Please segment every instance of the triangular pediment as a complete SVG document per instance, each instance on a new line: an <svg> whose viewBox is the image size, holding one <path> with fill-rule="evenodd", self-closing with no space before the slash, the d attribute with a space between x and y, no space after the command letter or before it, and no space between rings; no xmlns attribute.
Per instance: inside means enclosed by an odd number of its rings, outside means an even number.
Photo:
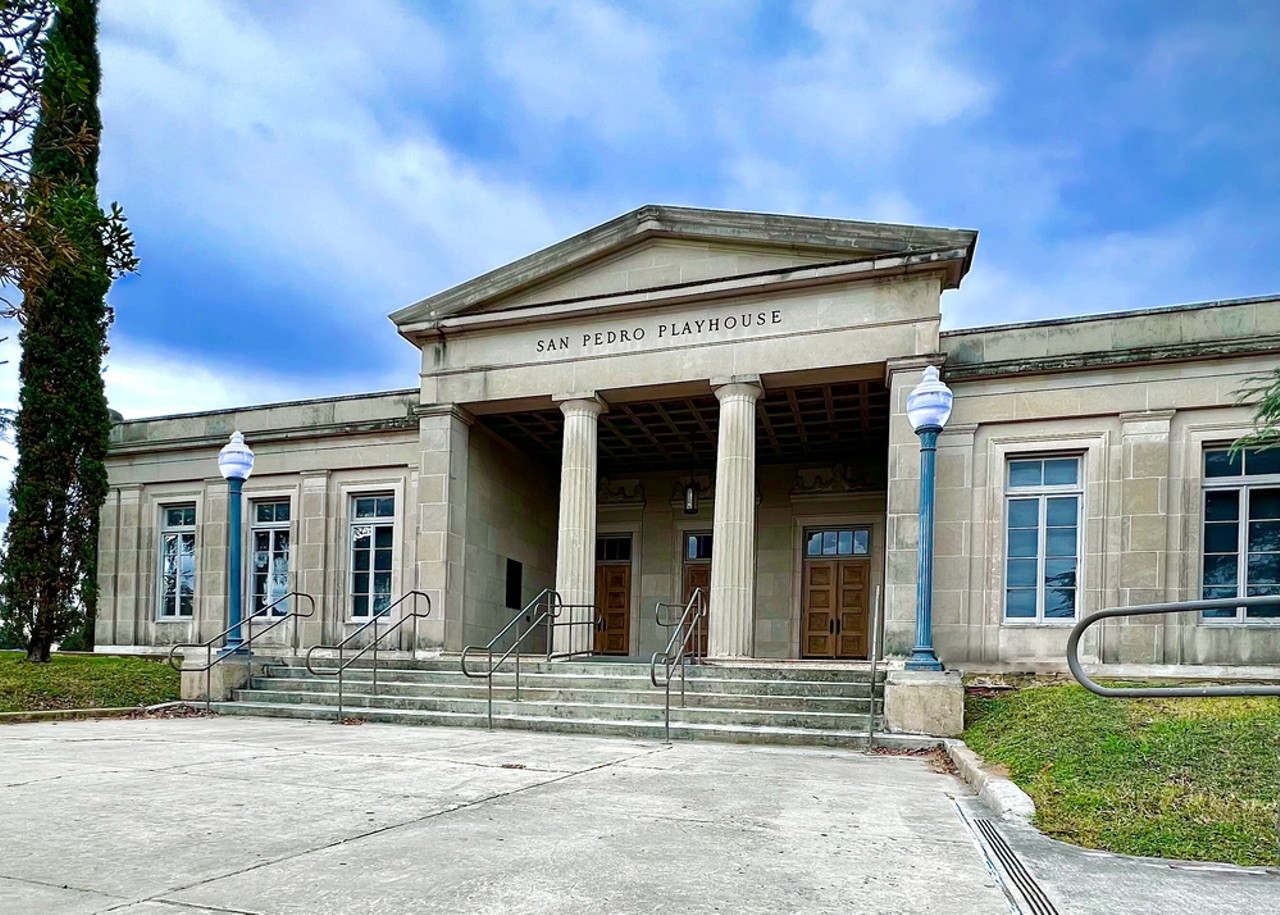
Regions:
<svg viewBox="0 0 1280 915"><path fill-rule="evenodd" d="M391 318L403 331L455 316L519 310L542 305L615 297L646 290L683 289L737 278L876 257L948 250L961 261L954 282L966 271L976 237L973 231L676 207L646 206L394 313Z"/></svg>

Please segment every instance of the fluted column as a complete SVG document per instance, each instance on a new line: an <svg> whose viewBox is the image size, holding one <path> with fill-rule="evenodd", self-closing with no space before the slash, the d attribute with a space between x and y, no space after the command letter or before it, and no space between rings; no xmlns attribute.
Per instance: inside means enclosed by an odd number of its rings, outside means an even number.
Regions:
<svg viewBox="0 0 1280 915"><path fill-rule="evenodd" d="M751 657L754 619L755 569L756 451L755 408L763 389L757 384L733 382L719 386L715 392L720 404L714 512L708 654L714 658Z"/></svg>
<svg viewBox="0 0 1280 915"><path fill-rule="evenodd" d="M581 606L565 609L558 621L585 621L591 619L594 600L597 502L597 448L598 418L604 406L596 397L575 397L559 402L564 418L556 579L556 588L565 604ZM553 648L556 653L587 651L592 645L592 630L588 625L556 628Z"/></svg>

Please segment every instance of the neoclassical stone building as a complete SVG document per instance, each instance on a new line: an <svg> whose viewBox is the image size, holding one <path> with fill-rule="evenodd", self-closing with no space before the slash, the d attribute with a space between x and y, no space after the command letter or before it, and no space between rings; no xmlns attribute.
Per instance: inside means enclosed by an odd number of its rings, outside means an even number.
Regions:
<svg viewBox="0 0 1280 915"><path fill-rule="evenodd" d="M1274 366L1280 346L1280 298L1263 298L941 332L941 297L971 270L976 232L649 205L392 314L401 336L422 352L417 386L390 392L119 422L113 432L110 497L101 519L99 649L146 651L211 635L227 625L227 486L217 473L217 450L239 429L258 456L245 490L246 609L294 587L317 598L320 612L303 626L303 644L335 641L411 587L432 594L434 609L418 646L452 652L486 640L542 588L555 587L567 602L598 606L600 623L570 647L645 658L666 641L651 608L703 588L710 594L708 655L717 658L865 660L877 606L883 606L883 654L896 658L911 650L916 605L919 445L905 414L905 396L933 364L955 392L955 411L938 444L934 644L949 669L1024 670L1061 667L1068 627L1082 615L1114 605L1280 592L1280 451L1233 456L1225 449L1250 423L1234 392ZM1280 606L1108 625L1087 644L1093 660L1127 665L1252 666L1280 664Z"/></svg>

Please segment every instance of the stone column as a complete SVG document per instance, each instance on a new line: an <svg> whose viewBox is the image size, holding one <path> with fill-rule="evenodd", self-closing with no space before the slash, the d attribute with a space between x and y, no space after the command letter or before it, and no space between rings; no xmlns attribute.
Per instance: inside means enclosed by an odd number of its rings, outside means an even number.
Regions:
<svg viewBox="0 0 1280 915"><path fill-rule="evenodd" d="M754 617L756 493L756 403L763 392L757 378L751 377L722 384L714 390L720 403L714 511L708 653L713 658L751 658Z"/></svg>
<svg viewBox="0 0 1280 915"><path fill-rule="evenodd" d="M598 419L604 408L602 401L593 395L572 395L557 399L565 418L563 439L556 577L556 589L565 604L584 605L561 612L558 622L584 622L592 617L591 606L594 602L598 459L597 445ZM592 644L593 636L589 625L579 625L555 629L553 647L554 653L588 651Z"/></svg>

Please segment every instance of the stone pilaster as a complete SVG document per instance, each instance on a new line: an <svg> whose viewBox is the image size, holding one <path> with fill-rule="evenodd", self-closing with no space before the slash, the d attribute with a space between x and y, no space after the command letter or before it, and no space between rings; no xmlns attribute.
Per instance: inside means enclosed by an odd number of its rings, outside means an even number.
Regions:
<svg viewBox="0 0 1280 915"><path fill-rule="evenodd" d="M752 633L754 624L756 492L756 403L763 392L757 379L734 380L715 389L720 404L714 510L708 654L716 658L750 657L752 653Z"/></svg>
<svg viewBox="0 0 1280 915"><path fill-rule="evenodd" d="M120 532L122 491L118 488L111 488L100 512L98 543L97 579L99 588L97 617L95 623L95 644L102 645L122 644L118 641L119 633L131 629L131 621L121 620L118 616L122 609L118 596L121 553Z"/></svg>
<svg viewBox="0 0 1280 915"><path fill-rule="evenodd" d="M413 515L417 540L415 571L404 584L404 592L415 588L429 594L432 603L431 619L419 622L419 649L461 650L463 646L464 570L467 506L470 414L456 405L442 404L418 407L420 457L416 505Z"/></svg>
<svg viewBox="0 0 1280 915"><path fill-rule="evenodd" d="M582 622L591 619L594 600L598 469L598 417L605 407L594 395L557 398L565 419L563 439L556 574L556 589L565 604L582 606L565 609L558 622ZM553 648L556 653L587 651L592 645L592 632L588 625L556 628Z"/></svg>
<svg viewBox="0 0 1280 915"><path fill-rule="evenodd" d="M315 470L301 472L301 488L297 513L295 561L290 587L313 597L317 604L313 617L299 621L298 633L300 646L312 645L338 636L340 625L342 590L334 588L332 581L326 581L327 551L330 538L327 523L329 499L329 470ZM289 609L308 612L306 600L293 600ZM282 625L284 639L292 637L291 624Z"/></svg>
<svg viewBox="0 0 1280 915"><path fill-rule="evenodd" d="M1165 592L1168 557L1168 531L1170 456L1170 431L1174 410L1121 413L1120 464L1120 520L1119 589L1121 604L1128 607L1174 599ZM1189 615L1182 619L1172 615L1161 618L1150 617L1108 622L1103 627L1103 660L1124 663L1165 663L1165 643L1176 646L1176 626L1194 618Z"/></svg>

